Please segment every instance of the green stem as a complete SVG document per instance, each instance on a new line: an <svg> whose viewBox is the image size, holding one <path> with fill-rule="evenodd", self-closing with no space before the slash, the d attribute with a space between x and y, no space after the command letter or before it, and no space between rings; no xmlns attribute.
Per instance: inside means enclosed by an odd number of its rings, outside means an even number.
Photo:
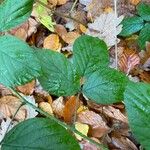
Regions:
<svg viewBox="0 0 150 150"><path fill-rule="evenodd" d="M90 142L91 143L95 145L99 148L103 148L103 150L108 150L105 146L100 144L96 142L90 138L86 136L74 128L75 127L70 126L63 122L53 116L42 110L26 100L22 95L15 90L13 89L9 89L24 103L25 103L30 106L34 109L40 113L56 122L60 125L79 135Z"/></svg>

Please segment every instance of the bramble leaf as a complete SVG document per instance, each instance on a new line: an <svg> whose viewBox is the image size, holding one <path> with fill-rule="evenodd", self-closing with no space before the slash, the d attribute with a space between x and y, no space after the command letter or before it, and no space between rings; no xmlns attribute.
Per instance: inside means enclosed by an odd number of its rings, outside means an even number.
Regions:
<svg viewBox="0 0 150 150"><path fill-rule="evenodd" d="M145 49L146 45L146 42L149 41L150 41L150 24L149 23L145 24L145 25L140 32L138 40L138 43L141 49Z"/></svg>
<svg viewBox="0 0 150 150"><path fill-rule="evenodd" d="M133 132L142 145L146 148L145 149L149 150L150 146L150 125L150 86L149 84L141 83L134 83L130 82L127 87L124 95L125 99L125 104L128 116L129 122L130 125Z"/></svg>
<svg viewBox="0 0 150 150"><path fill-rule="evenodd" d="M37 52L37 56L41 62L42 69L43 73L43 76L39 77L39 81L45 90L46 90L52 94L59 96L69 96L77 93L80 87L80 80L76 71L73 67L72 63L70 62L69 61L63 54L59 53L49 50L41 50Z"/></svg>
<svg viewBox="0 0 150 150"><path fill-rule="evenodd" d="M15 86L24 84L32 80L40 75L41 75L41 67L37 58L33 51L33 49L24 42L17 38L10 35L5 35L7 36L1 36L0 39L0 82L1 83L6 86L11 87L15 87Z"/></svg>
<svg viewBox="0 0 150 150"><path fill-rule="evenodd" d="M144 3L140 3L137 7L138 14L146 21L150 21L150 5L148 5Z"/></svg>
<svg viewBox="0 0 150 150"><path fill-rule="evenodd" d="M108 66L109 62L108 52L107 47L104 41L101 40L97 38L91 36L85 35L84 36L80 36L75 42L73 46L73 63L74 65L77 69L81 77L82 76L86 76L90 74L92 72L103 66L103 67Z"/></svg>
<svg viewBox="0 0 150 150"><path fill-rule="evenodd" d="M34 0L21 0L23 1L17 0L4 0L0 6L0 32L6 31L17 26L26 21L29 17L31 13Z"/></svg>
<svg viewBox="0 0 150 150"><path fill-rule="evenodd" d="M83 94L88 98L93 101L97 103L104 104L111 104L123 100L123 95L126 85L127 81L128 81L125 75L118 71L110 68L101 68L101 70L99 70L90 75L89 78L87 78L84 85L83 86Z"/></svg>
<svg viewBox="0 0 150 150"><path fill-rule="evenodd" d="M72 135L68 133L68 131L57 123L52 120L44 118L33 118L35 119L30 119L20 123L7 133L2 143L2 145L1 149L4 150L18 150L16 149L23 150L41 150L47 149L58 150L56 149L63 150L80 150L80 147L75 139Z"/></svg>
<svg viewBox="0 0 150 150"><path fill-rule="evenodd" d="M123 25L123 28L120 34L118 35L123 36L128 36L132 35L132 34L137 32L142 29L144 25L144 21L141 17L135 16L134 17L126 18L123 20L121 24Z"/></svg>

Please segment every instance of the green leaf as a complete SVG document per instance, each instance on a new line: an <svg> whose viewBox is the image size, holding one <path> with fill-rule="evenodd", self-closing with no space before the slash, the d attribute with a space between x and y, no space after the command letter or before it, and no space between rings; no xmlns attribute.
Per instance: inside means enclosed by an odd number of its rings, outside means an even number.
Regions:
<svg viewBox="0 0 150 150"><path fill-rule="evenodd" d="M124 95L125 99L125 104L128 116L130 126L133 131L133 132L142 145L148 150L150 149L150 111L150 84L138 83L131 83L131 81L128 85Z"/></svg>
<svg viewBox="0 0 150 150"><path fill-rule="evenodd" d="M139 35L138 42L139 45L141 49L145 49L146 43L146 41L150 41L150 24L147 23L141 31Z"/></svg>
<svg viewBox="0 0 150 150"><path fill-rule="evenodd" d="M127 81L128 81L125 75L118 71L110 68L106 68L97 71L90 75L88 79L86 80L84 85L83 86L83 94L87 97L93 101L97 103L104 104L111 104L123 100L123 93L125 89Z"/></svg>
<svg viewBox="0 0 150 150"><path fill-rule="evenodd" d="M123 28L120 34L118 35L122 36L126 36L124 37L128 36L132 35L132 34L137 32L141 30L142 29L144 25L144 21L141 17L135 16L134 17L126 18L123 20L121 24L123 25Z"/></svg>
<svg viewBox="0 0 150 150"><path fill-rule="evenodd" d="M138 14L145 20L148 21L150 21L150 5L148 5L144 3L140 3L137 7Z"/></svg>
<svg viewBox="0 0 150 150"><path fill-rule="evenodd" d="M37 55L39 59L41 62L43 72L43 76L39 77L39 81L45 90L46 90L52 94L59 96L67 96L72 95L77 93L80 87L80 80L77 74L76 75L76 71L71 63L63 54L59 53L49 50L39 50L37 53Z"/></svg>
<svg viewBox="0 0 150 150"><path fill-rule="evenodd" d="M1 36L0 39L0 83L4 84L4 85L9 87L13 87L17 85L21 85L26 83L37 77L41 74L41 68L38 60L32 49L24 42L12 36L8 35L4 36Z"/></svg>
<svg viewBox="0 0 150 150"><path fill-rule="evenodd" d="M86 35L82 36L80 36L75 42L73 46L73 62L78 71L81 77L82 76L87 75L96 70L102 66L104 66L102 67L108 66L109 62L108 52L107 47L104 41L101 40L97 38Z"/></svg>
<svg viewBox="0 0 150 150"><path fill-rule="evenodd" d="M4 1L0 6L0 32L5 31L6 31L19 25L27 20L31 13L34 0L21 0L23 1L17 0L4 0Z"/></svg>
<svg viewBox="0 0 150 150"><path fill-rule="evenodd" d="M52 20L52 16L51 18L52 12L51 11L43 6L39 3L37 2L35 7L34 7L37 14L38 20L48 29L52 32L54 32L54 26L55 24ZM41 3L42 1L45 5L49 5L48 4L47 0L41 0Z"/></svg>
<svg viewBox="0 0 150 150"><path fill-rule="evenodd" d="M33 118L35 119L30 119L20 123L11 130L7 134L4 139L2 143L2 150L80 150L80 148L77 142L72 135L69 134L67 130L55 122L49 119L39 118Z"/></svg>

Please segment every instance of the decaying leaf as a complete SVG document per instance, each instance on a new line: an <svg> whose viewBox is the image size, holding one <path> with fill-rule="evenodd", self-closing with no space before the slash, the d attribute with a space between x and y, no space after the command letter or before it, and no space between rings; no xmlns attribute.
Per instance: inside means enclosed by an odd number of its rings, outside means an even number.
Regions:
<svg viewBox="0 0 150 150"><path fill-rule="evenodd" d="M116 41L116 36L120 33L122 29L122 25L119 25L123 19L123 16L117 17L116 16L114 12L110 12L112 13L104 13L102 14L98 17L97 17L93 23L88 24L89 29L87 30L86 34L96 37L97 37L105 41L108 47L113 47L111 46L115 45Z"/></svg>
<svg viewBox="0 0 150 150"><path fill-rule="evenodd" d="M56 115L61 118L62 116L63 118L63 112L65 105L64 104L63 97L59 97L59 98L53 101L52 105L52 109L55 114Z"/></svg>
<svg viewBox="0 0 150 150"><path fill-rule="evenodd" d="M53 111L51 105L47 102L43 102L39 103L39 108L40 108L44 111L51 115L53 114Z"/></svg>
<svg viewBox="0 0 150 150"><path fill-rule="evenodd" d="M73 118L74 120L74 115L78 112L76 112L79 106L79 99L78 101L76 96L72 96L70 97L69 97L65 105L63 113L64 121L68 123L72 123L74 121Z"/></svg>
<svg viewBox="0 0 150 150"><path fill-rule="evenodd" d="M136 5L135 6L139 4L141 0L130 0L130 2L132 5Z"/></svg>
<svg viewBox="0 0 150 150"><path fill-rule="evenodd" d="M26 95L31 95L33 93L35 85L35 80L31 81L31 82L21 86L18 86L17 89L18 91Z"/></svg>
<svg viewBox="0 0 150 150"><path fill-rule="evenodd" d="M67 44L71 44L81 35L77 32L68 32L63 38L63 39Z"/></svg>
<svg viewBox="0 0 150 150"><path fill-rule="evenodd" d="M76 122L75 124L75 128L80 132L86 136L87 136L89 128L90 127L86 124L84 124L82 123ZM75 134L76 138L80 141L84 138L80 136L81 135Z"/></svg>
<svg viewBox="0 0 150 150"><path fill-rule="evenodd" d="M0 94L1 96L12 95L12 94L11 90L10 90L1 84L0 85Z"/></svg>
<svg viewBox="0 0 150 150"><path fill-rule="evenodd" d="M139 76L141 80L142 81L148 83L150 83L150 72L144 71L142 72L140 72Z"/></svg>
<svg viewBox="0 0 150 150"><path fill-rule="evenodd" d="M119 63L119 66L120 70L128 74L129 74L129 73L134 67L140 63L140 58L136 52L130 49L126 49L121 56L118 63Z"/></svg>
<svg viewBox="0 0 150 150"><path fill-rule="evenodd" d="M0 113L2 114L3 118L10 118L14 115L16 111L19 107L21 104L20 100L16 97L12 96L5 96L1 98L0 101ZM25 106L22 106L15 117L15 118L17 121L21 121L25 120L27 114L27 110L26 110Z"/></svg>
<svg viewBox="0 0 150 150"><path fill-rule="evenodd" d="M91 126L91 133L89 133L93 136L91 137L96 137L100 138L101 137L109 132L109 128L106 124L106 123L99 114L96 114L96 113L92 111L91 111L88 110L84 111L79 114L78 113L78 117L77 121L82 123L87 124Z"/></svg>
<svg viewBox="0 0 150 150"><path fill-rule="evenodd" d="M60 39L59 41L59 36L56 34L50 34L49 36L44 39L43 47L47 49L48 49L60 52L61 46Z"/></svg>

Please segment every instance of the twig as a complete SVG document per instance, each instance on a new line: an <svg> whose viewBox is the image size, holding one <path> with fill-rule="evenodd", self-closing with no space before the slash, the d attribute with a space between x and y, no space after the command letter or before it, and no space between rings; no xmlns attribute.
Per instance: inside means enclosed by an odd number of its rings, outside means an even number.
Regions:
<svg viewBox="0 0 150 150"><path fill-rule="evenodd" d="M66 128L75 133L79 135L90 142L91 143L95 145L99 148L103 148L103 150L108 150L108 148L107 148L103 145L96 142L90 138L86 136L74 128L75 127L70 126L63 122L53 116L42 110L26 100L22 95L13 89L10 89L22 102L30 106L34 109L48 118L49 118L54 121L57 122L57 123L65 128Z"/></svg>
<svg viewBox="0 0 150 150"><path fill-rule="evenodd" d="M51 9L51 7L50 7L44 3L39 0L36 0L34 1L40 4L46 8L52 11L53 14L55 14L57 16L70 19L76 22L85 26L88 26L86 24L78 20L70 15L66 15L61 13L57 11L53 11Z"/></svg>
<svg viewBox="0 0 150 150"><path fill-rule="evenodd" d="M115 44L115 68L118 69L118 52L117 39L117 28L116 30L117 26L115 29L115 34L116 32L115 36L116 35L115 39L116 37ZM116 20L117 19L117 15L118 17L117 12L117 0L114 0L114 8L115 14L115 18ZM115 24L117 21L115 20Z"/></svg>
<svg viewBox="0 0 150 150"><path fill-rule="evenodd" d="M78 1L79 0L75 0L75 1L72 6L70 12L70 13L73 12L74 9Z"/></svg>

